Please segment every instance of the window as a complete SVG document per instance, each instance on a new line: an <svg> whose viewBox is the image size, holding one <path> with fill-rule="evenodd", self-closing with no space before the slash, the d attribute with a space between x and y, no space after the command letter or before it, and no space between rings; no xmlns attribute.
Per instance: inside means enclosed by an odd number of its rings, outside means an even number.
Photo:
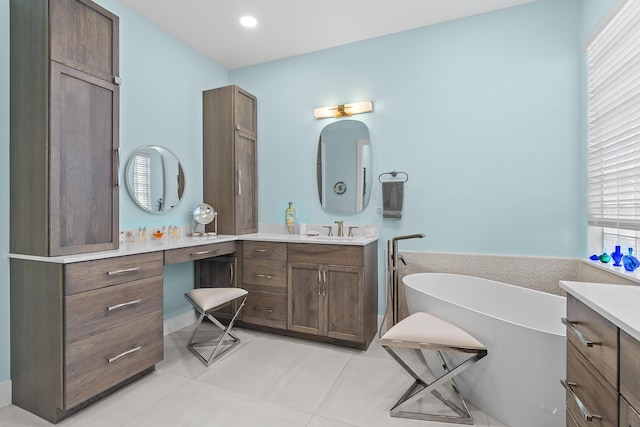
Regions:
<svg viewBox="0 0 640 427"><path fill-rule="evenodd" d="M133 180L133 186L135 197L139 204L147 209L151 209L150 193L151 185L150 167L151 161L150 156L146 153L137 153L134 159Z"/></svg>
<svg viewBox="0 0 640 427"><path fill-rule="evenodd" d="M640 231L640 1L628 1L587 47L589 73L588 112L588 216L590 226L602 227L603 247L610 250L616 245L637 248Z"/></svg>

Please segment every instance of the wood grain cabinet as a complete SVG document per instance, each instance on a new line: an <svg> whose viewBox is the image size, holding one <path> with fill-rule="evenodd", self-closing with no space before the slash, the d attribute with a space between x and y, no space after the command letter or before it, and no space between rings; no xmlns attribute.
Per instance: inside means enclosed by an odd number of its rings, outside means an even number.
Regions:
<svg viewBox="0 0 640 427"><path fill-rule="evenodd" d="M203 197L205 202L211 204L218 213L218 233L236 235L257 232L257 104L256 97L234 85L203 91Z"/></svg>
<svg viewBox="0 0 640 427"><path fill-rule="evenodd" d="M243 323L258 326L265 326L283 330L287 328L287 268L286 264L287 256L287 244L276 242L264 242L244 241L243 246L243 288L249 292L246 304L242 314Z"/></svg>
<svg viewBox="0 0 640 427"><path fill-rule="evenodd" d="M64 255L116 249L118 244L118 162L119 102L118 17L89 0L10 0L10 188L11 220L10 252L46 256Z"/></svg>
<svg viewBox="0 0 640 427"><path fill-rule="evenodd" d="M575 423L579 426L599 426L614 427L618 425L618 328L603 317L571 295L567 295L567 319L569 323L567 330L567 376L565 384L567 391L567 424Z"/></svg>
<svg viewBox="0 0 640 427"><path fill-rule="evenodd" d="M640 427L640 343L635 339L621 329L620 334L620 354L619 358L620 368L620 427Z"/></svg>
<svg viewBox="0 0 640 427"><path fill-rule="evenodd" d="M287 284L288 304L287 326L289 330L314 336L325 337L344 344L349 343L355 347L366 349L374 336L377 326L377 271L376 252L377 242L364 246L352 246L309 244L288 244Z"/></svg>
<svg viewBox="0 0 640 427"><path fill-rule="evenodd" d="M154 369L155 364L163 359L162 273L163 269L162 251L144 254L65 264L11 258L11 371L13 403L53 423L60 421L101 396Z"/></svg>

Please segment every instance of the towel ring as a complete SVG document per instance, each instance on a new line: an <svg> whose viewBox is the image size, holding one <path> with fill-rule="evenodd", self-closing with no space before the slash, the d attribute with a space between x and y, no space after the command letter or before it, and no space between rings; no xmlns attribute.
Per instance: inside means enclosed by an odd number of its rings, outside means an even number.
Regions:
<svg viewBox="0 0 640 427"><path fill-rule="evenodd" d="M403 183L408 181L408 175L406 172L402 172L392 171L391 172L381 173L378 178L379 182L381 183L383 182L381 178L386 175L390 175L392 178L396 178L398 175L402 174L404 175L404 179L400 182L404 182Z"/></svg>

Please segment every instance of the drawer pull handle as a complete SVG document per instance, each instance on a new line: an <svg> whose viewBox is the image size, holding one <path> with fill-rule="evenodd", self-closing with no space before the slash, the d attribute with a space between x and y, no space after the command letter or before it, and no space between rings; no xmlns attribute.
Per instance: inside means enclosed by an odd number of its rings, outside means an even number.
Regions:
<svg viewBox="0 0 640 427"><path fill-rule="evenodd" d="M261 278L271 279L274 278L270 275L267 275L259 273L254 273L254 277Z"/></svg>
<svg viewBox="0 0 640 427"><path fill-rule="evenodd" d="M112 276L117 275L131 273L136 272L141 270L141 268L139 267L134 267L130 268L112 271L107 272L108 276Z"/></svg>
<svg viewBox="0 0 640 427"><path fill-rule="evenodd" d="M258 308L259 310L264 312L273 313L273 309L271 308Z"/></svg>
<svg viewBox="0 0 640 427"><path fill-rule="evenodd" d="M602 417L598 415L592 414L586 407L571 387L576 386L576 384L571 382L567 382L566 380L561 379L561 383L564 388L569 392L576 403L585 421L591 422L594 419L602 419Z"/></svg>
<svg viewBox="0 0 640 427"><path fill-rule="evenodd" d="M256 253L267 253L271 254L273 252L272 249L254 249L253 252Z"/></svg>
<svg viewBox="0 0 640 427"><path fill-rule="evenodd" d="M115 305L111 306L108 307L107 310L110 311L116 310L127 306L135 305L141 303L141 300L139 299L137 300L133 300L128 302Z"/></svg>
<svg viewBox="0 0 640 427"><path fill-rule="evenodd" d="M218 252L220 250L206 250L204 251L200 251L192 253L191 256L198 256L207 254L214 253Z"/></svg>
<svg viewBox="0 0 640 427"><path fill-rule="evenodd" d="M592 347L595 345L600 345L600 343L591 341L586 337L575 327L575 323L574 323L570 321L566 318L561 318L561 322L567 326L579 339L586 347Z"/></svg>
<svg viewBox="0 0 640 427"><path fill-rule="evenodd" d="M126 355L134 353L142 349L142 346L137 346L116 356L108 358L108 363L111 363Z"/></svg>

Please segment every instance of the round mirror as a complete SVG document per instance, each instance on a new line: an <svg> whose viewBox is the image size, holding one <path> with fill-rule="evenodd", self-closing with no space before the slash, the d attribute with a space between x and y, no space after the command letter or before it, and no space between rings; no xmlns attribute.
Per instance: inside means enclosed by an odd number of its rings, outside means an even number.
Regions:
<svg viewBox="0 0 640 427"><path fill-rule="evenodd" d="M156 146L145 146L135 151L130 157L126 166L126 181L128 192L137 205L149 213L163 213L169 211L177 206L182 198L185 188L185 178L183 168L176 155L164 147Z"/></svg>
<svg viewBox="0 0 640 427"><path fill-rule="evenodd" d="M324 210L332 214L347 215L358 213L367 207L371 193L372 173L371 169L372 157L368 127L363 123L356 120L340 120L324 127L320 134L318 147L317 166L317 179L319 200Z"/></svg>

